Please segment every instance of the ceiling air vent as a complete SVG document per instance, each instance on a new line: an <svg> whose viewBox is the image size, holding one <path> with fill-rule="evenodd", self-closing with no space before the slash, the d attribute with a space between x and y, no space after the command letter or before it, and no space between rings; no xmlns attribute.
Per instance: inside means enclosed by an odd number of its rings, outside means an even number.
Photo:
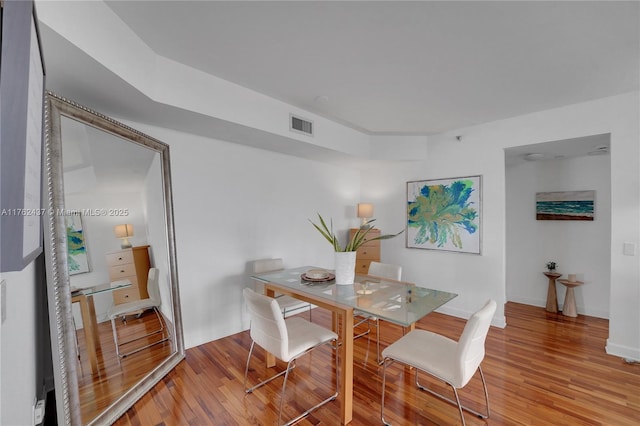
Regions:
<svg viewBox="0 0 640 426"><path fill-rule="evenodd" d="M290 130L293 131L302 133L309 136L313 136L313 122L307 119L291 114L290 115Z"/></svg>

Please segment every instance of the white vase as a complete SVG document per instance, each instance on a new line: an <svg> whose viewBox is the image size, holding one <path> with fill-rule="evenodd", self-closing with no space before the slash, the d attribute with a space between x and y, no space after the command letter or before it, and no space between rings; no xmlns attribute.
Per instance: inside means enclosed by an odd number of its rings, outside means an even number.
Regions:
<svg viewBox="0 0 640 426"><path fill-rule="evenodd" d="M350 252L335 252L335 275L336 284L341 285L348 285L354 283L355 270L356 254L355 250Z"/></svg>

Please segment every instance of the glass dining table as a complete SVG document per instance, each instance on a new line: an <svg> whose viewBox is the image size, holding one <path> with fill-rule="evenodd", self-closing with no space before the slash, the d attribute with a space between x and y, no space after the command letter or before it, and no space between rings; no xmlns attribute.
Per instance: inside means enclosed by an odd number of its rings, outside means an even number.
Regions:
<svg viewBox="0 0 640 426"><path fill-rule="evenodd" d="M255 275L250 277L264 283L265 294L272 297L277 293L289 295L333 312L333 328L342 338L339 355L342 360L340 371L340 391L338 397L341 410L341 424L347 424L352 421L353 403L353 316L354 310L412 329L417 321L454 298L457 294L423 287L409 282L397 281L366 275L356 274L354 284L338 285L335 280L321 281L311 281L304 279L305 272L314 269L322 269L312 266L299 267ZM274 355L267 354L266 360L267 368L275 365Z"/></svg>
<svg viewBox="0 0 640 426"><path fill-rule="evenodd" d="M87 354L92 373L97 375L98 371L98 350L100 347L100 341L98 333L98 328L93 297L98 294L131 287L132 283L128 280L120 280L112 282L105 283L85 288L73 290L71 292L72 303L79 303L82 318L86 344Z"/></svg>

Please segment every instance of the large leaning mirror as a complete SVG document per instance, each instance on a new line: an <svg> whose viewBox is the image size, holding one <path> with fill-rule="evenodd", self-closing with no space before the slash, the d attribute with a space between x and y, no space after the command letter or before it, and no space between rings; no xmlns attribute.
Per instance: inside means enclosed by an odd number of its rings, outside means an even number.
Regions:
<svg viewBox="0 0 640 426"><path fill-rule="evenodd" d="M167 145L127 126L49 92L45 109L46 126L44 155L45 243L47 278L58 425L102 425L114 423L126 410L184 358L184 350L175 253L169 150Z"/></svg>

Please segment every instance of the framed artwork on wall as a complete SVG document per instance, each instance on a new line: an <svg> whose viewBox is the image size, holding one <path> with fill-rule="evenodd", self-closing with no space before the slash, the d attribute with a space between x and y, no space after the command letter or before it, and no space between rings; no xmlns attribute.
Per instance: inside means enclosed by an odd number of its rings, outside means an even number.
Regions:
<svg viewBox="0 0 640 426"><path fill-rule="evenodd" d="M68 262L68 267L69 275L73 275L90 272L85 236L82 221L82 217L79 211L71 211L66 212L65 219L67 238Z"/></svg>
<svg viewBox="0 0 640 426"><path fill-rule="evenodd" d="M475 254L481 254L481 175L473 176L415 181L407 182L407 213L406 246L410 248L416 248Z"/></svg>
<svg viewBox="0 0 640 426"><path fill-rule="evenodd" d="M595 205L595 190L587 190L583 191L569 191L547 192L540 192L536 193L536 220L567 220L590 221L594 221Z"/></svg>

